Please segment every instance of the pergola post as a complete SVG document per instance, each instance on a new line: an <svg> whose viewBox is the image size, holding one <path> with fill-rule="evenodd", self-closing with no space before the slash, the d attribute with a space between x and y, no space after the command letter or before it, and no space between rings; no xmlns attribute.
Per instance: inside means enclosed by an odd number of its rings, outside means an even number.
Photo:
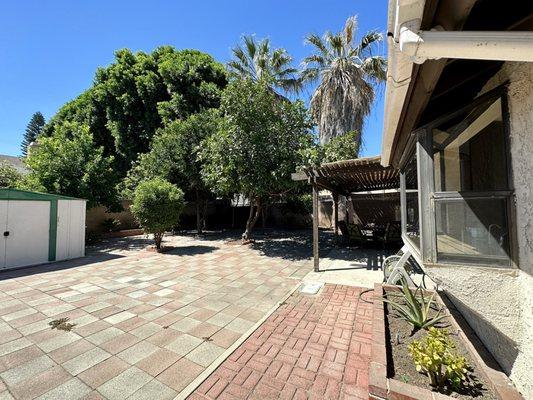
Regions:
<svg viewBox="0 0 533 400"><path fill-rule="evenodd" d="M313 253L314 271L319 273L319 245L318 214L318 187L315 180L312 181L313 195L313 202L312 200L313 206Z"/></svg>
<svg viewBox="0 0 533 400"><path fill-rule="evenodd" d="M333 208L334 216L334 224L335 240L337 243L338 239L338 203L339 197L338 193L333 192L332 194L333 200L334 210Z"/></svg>

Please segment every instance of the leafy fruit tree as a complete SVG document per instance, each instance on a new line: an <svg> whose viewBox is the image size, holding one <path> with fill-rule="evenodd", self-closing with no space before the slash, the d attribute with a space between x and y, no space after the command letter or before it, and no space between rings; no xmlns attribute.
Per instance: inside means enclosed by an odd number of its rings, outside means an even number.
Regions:
<svg viewBox="0 0 533 400"><path fill-rule="evenodd" d="M253 228L261 213L262 208L266 202L291 190L295 186L291 179L291 173L304 162L304 153L312 142L309 118L302 102L276 101L277 97L264 82L255 83L248 78L231 82L222 96L221 110L224 116L217 133L207 138L199 157L203 163L202 172L203 179L212 190L224 195L241 194L246 195L250 202L250 212L242 238L244 242L249 239Z"/></svg>
<svg viewBox="0 0 533 400"><path fill-rule="evenodd" d="M184 120L176 120L167 124L161 128L153 139L150 152L141 155L128 174L124 182L126 198L131 194L140 182L157 177L164 179L184 189L186 197L194 199L196 205L197 233L202 233L205 221L205 205L211 193L201 177L201 163L198 157L203 141L209 136L217 132L220 117L217 110L212 109L191 116Z"/></svg>
<svg viewBox="0 0 533 400"><path fill-rule="evenodd" d="M45 119L41 112L37 111L32 116L26 128L21 145L21 151L23 156L27 156L28 147L31 143L36 141L37 138L40 134L45 124Z"/></svg>
<svg viewBox="0 0 533 400"><path fill-rule="evenodd" d="M114 167L120 177L124 177L139 155L148 151L151 140L157 130L167 123L176 119L183 119L192 114L210 108L219 107L221 93L227 82L225 67L216 61L209 55L196 50L177 50L169 46L164 46L156 49L151 53L138 52L134 53L126 48L115 52L115 61L110 65L97 71L93 86L74 100L61 108L45 127L44 134L48 136L52 135L56 126L64 121L83 123L88 126L96 144L104 147L104 155L115 155Z"/></svg>
<svg viewBox="0 0 533 400"><path fill-rule="evenodd" d="M336 34L328 32L322 37L312 34L307 36L306 42L314 47L314 53L304 59L304 70L302 74L302 80L310 82L320 81L311 99L310 106L311 112L319 127L320 139L321 144L329 142L334 137L339 136L351 131L361 133L365 117L370 113L370 109L374 99L376 85L386 80L386 59L379 55L375 55L376 48L383 39L382 34L376 31L370 31L364 34L358 43L356 41L357 21L356 17L350 17L346 22L344 30Z"/></svg>
<svg viewBox="0 0 533 400"><path fill-rule="evenodd" d="M359 153L360 139L359 133L352 131L340 136L332 138L330 142L322 146L322 162L334 162L336 161L353 159L357 158Z"/></svg>
<svg viewBox="0 0 533 400"><path fill-rule="evenodd" d="M3 161L0 164L0 188L14 188L18 186L23 177L21 173L17 169L7 162Z"/></svg>
<svg viewBox="0 0 533 400"><path fill-rule="evenodd" d="M292 58L285 49L281 48L272 49L269 39L263 39L257 42L254 36L242 36L242 44L232 48L233 58L227 65L230 77L240 79L250 79L255 82L262 82L267 85L273 90L276 88L286 92L297 92L301 90L302 84L299 78L297 69L291 66Z"/></svg>
<svg viewBox="0 0 533 400"><path fill-rule="evenodd" d="M112 165L113 161L112 156L106 157L103 153L103 148L95 145L88 126L77 123L66 122L57 126L53 135L49 137L41 137L36 148L32 150L26 159L26 163L31 170L24 183L25 188L35 190L44 190L48 192L87 199L89 207L101 204L113 210L119 208L115 188L117 181Z"/></svg>
<svg viewBox="0 0 533 400"><path fill-rule="evenodd" d="M160 178L144 181L139 184L134 193L133 202L130 209L140 225L146 233L153 234L155 243L156 249L161 249L161 244L165 231L172 229L177 225L184 205L183 192L176 186Z"/></svg>

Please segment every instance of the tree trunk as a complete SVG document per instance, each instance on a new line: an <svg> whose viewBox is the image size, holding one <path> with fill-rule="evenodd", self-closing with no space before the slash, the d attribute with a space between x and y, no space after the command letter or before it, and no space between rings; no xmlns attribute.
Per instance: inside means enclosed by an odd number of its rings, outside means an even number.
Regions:
<svg viewBox="0 0 533 400"><path fill-rule="evenodd" d="M196 198L195 202L196 208L196 218L197 234L202 234L202 222L201 211L200 196L198 190L196 190Z"/></svg>
<svg viewBox="0 0 533 400"><path fill-rule="evenodd" d="M154 238L156 249L159 250L161 249L162 238L163 238L164 233L158 232L160 233L154 233Z"/></svg>
<svg viewBox="0 0 533 400"><path fill-rule="evenodd" d="M203 198L202 201L202 212L201 225L203 230L205 231L207 228L207 212L208 200L205 198Z"/></svg>
<svg viewBox="0 0 533 400"><path fill-rule="evenodd" d="M248 220L247 220L245 232L242 235L242 241L244 242L250 239L252 231L261 213L262 208L260 200L258 199L255 200L255 213L254 210L254 201L250 198L250 210Z"/></svg>

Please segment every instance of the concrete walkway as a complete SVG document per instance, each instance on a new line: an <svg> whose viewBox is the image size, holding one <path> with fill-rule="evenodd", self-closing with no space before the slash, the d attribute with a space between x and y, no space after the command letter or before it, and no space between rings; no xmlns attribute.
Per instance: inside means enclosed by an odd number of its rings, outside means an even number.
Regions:
<svg viewBox="0 0 533 400"><path fill-rule="evenodd" d="M277 310L225 361L215 371L189 398L188 400L243 399L368 399L368 366L370 361L372 317L372 306L360 298L361 288L327 284L317 295L306 295L296 292Z"/></svg>

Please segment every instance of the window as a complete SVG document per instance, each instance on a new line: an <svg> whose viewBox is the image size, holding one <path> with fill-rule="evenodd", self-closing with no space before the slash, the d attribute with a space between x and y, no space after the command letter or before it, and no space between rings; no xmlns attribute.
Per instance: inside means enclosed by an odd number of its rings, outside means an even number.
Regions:
<svg viewBox="0 0 533 400"><path fill-rule="evenodd" d="M418 250L420 247L420 236L419 213L418 179L417 176L417 162L416 151L415 151L406 166L402 173L403 173L405 181L405 214L406 218L404 229L404 234Z"/></svg>
<svg viewBox="0 0 533 400"><path fill-rule="evenodd" d="M510 200L509 182L507 176L507 154L505 133L502 115L502 98L492 98L475 107L455 116L432 128L430 132L433 140L433 164L435 191L433 196L435 217L436 245L437 262L450 262L474 264L494 264L500 266L510 266L510 251L508 215Z"/></svg>

